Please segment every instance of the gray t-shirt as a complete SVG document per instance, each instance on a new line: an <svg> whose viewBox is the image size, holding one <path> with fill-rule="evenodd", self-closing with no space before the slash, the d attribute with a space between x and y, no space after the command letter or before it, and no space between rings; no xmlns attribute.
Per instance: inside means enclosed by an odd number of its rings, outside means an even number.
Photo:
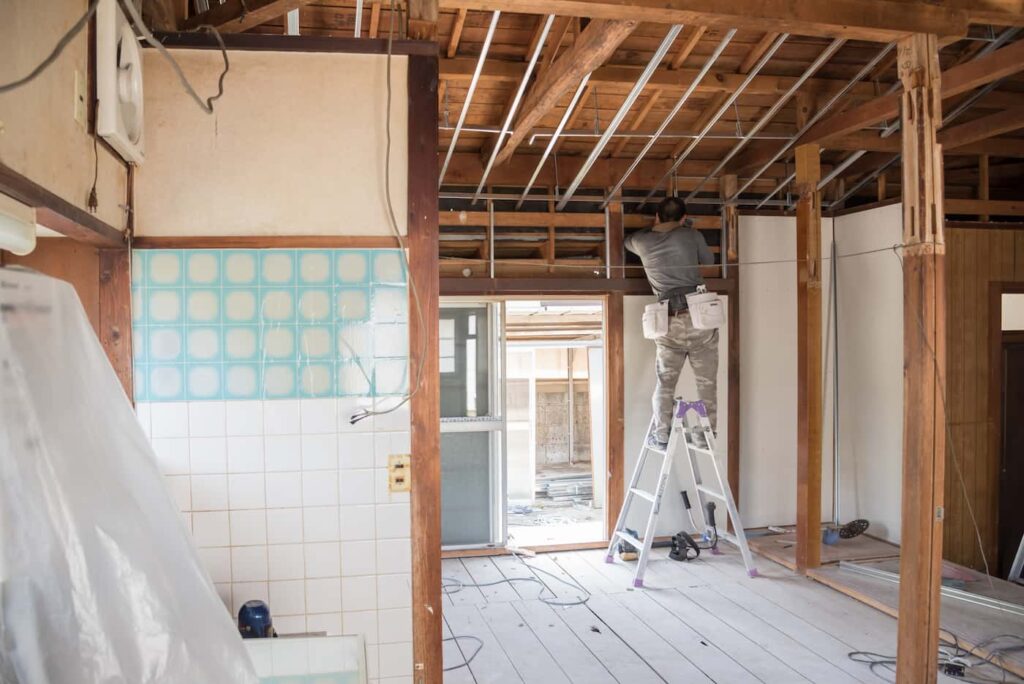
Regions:
<svg viewBox="0 0 1024 684"><path fill-rule="evenodd" d="M624 247L640 257L652 289L659 299L665 299L674 294L684 294L692 292L705 282L697 265L714 265L714 258L702 234L694 228L691 219L685 219L680 226L673 228L673 222L659 224L653 227L640 230L625 238Z"/></svg>

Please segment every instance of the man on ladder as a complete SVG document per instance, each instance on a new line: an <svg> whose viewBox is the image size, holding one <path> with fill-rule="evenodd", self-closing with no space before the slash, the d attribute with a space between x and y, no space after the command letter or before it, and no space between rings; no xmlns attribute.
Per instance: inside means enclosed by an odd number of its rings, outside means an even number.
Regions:
<svg viewBox="0 0 1024 684"><path fill-rule="evenodd" d="M656 366L657 382L653 397L654 427L648 437L648 446L664 451L668 445L677 381L688 357L695 376L698 396L706 408L713 430L717 433L717 385L719 333L717 329L696 329L688 311L686 295L694 293L704 282L700 269L700 265L714 265L714 258L703 236L693 226L692 220L686 218L686 206L682 200L668 196L658 205L656 225L633 233L625 239L624 246L640 257L652 290L661 302L667 302L669 317L668 332L654 339L657 349Z"/></svg>
<svg viewBox="0 0 1024 684"><path fill-rule="evenodd" d="M653 399L653 414L649 430L628 485L616 525L611 534L605 561L613 564L617 547L621 544L638 552L624 554L624 558L635 557L637 563L632 586L643 587L646 567L650 557L661 503L677 452L682 450L692 480L700 523L694 518L688 495L683 491L684 504L696 531L714 552L720 537L737 544L749 575L754 578L757 574L733 496L715 455L715 423L718 328L725 320L718 296L707 293L698 267L714 263L705 240L685 218L685 206L679 199L667 198L658 205L658 225L631 235L624 244L641 258L648 278L660 302L646 306L643 322L644 335L657 343L657 385ZM676 400L675 391L680 372L688 357L694 369L699 401ZM625 526L633 503L647 501L648 513L642 537ZM662 461L653 492L640 487L648 457ZM715 519L715 500L724 504L736 534L718 529ZM698 426L692 430L686 429L686 420L691 411L697 416ZM684 532L680 536L699 553L699 546ZM710 465L713 476L706 482L701 472ZM679 559L690 559L689 550L685 548Z"/></svg>

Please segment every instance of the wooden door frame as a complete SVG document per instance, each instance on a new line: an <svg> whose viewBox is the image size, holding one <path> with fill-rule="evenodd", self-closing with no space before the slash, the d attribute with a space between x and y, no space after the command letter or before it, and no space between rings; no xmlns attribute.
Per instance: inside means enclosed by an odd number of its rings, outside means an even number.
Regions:
<svg viewBox="0 0 1024 684"><path fill-rule="evenodd" d="M990 453L1001 459L1001 443L1003 417L1002 394L1002 379L1003 365L1002 360L1003 340L1001 299L1003 294L1024 294L1024 282L998 281L990 281L989 287L988 335L989 353L988 413L993 419L993 423L989 430ZM995 544L995 558L998 559L999 549L998 523L994 532ZM996 496L1000 494L997 489Z"/></svg>

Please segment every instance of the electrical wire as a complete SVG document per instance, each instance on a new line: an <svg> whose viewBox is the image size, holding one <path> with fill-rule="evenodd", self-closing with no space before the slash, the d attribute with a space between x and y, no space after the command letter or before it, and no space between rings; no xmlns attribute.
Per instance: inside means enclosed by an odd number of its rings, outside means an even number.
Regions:
<svg viewBox="0 0 1024 684"><path fill-rule="evenodd" d="M91 0L86 11L64 35L60 38L50 54L24 77L5 84L0 84L0 94L11 91L28 83L36 78L51 65L61 55L63 51L88 23L97 10L99 0Z"/></svg>
<svg viewBox="0 0 1024 684"><path fill-rule="evenodd" d="M1001 667L995 660L1008 651L1024 649L1024 637L1011 634L1003 634L988 638L971 649L964 648L958 635L943 629L948 636L946 640L954 642L952 647L940 645L937 656L937 661L941 670L946 665L958 665L964 667L965 674L956 678L972 684L1018 684L1024 680ZM866 651L854 651L847 654L850 660L868 665L870 671L884 681L895 681L879 673L880 669L894 675L897 662L897 656ZM976 652L1002 639L1017 639L1022 645L990 650L989 656L980 656ZM999 678L995 678L983 671L987 665L999 670Z"/></svg>
<svg viewBox="0 0 1024 684"><path fill-rule="evenodd" d="M464 639L473 640L478 645L469 657L464 657L464 662L452 666L444 667L443 671L447 672L465 667L469 667L470 663L473 661L483 648L484 642L479 638L472 635L452 635L454 636L442 639L442 643L447 642L454 642L459 649L460 653L462 652L461 646L459 646L458 641Z"/></svg>
<svg viewBox="0 0 1024 684"><path fill-rule="evenodd" d="M375 399L371 409L362 409L349 417L350 424L354 424L371 416L385 415L395 411L408 402L418 391L422 383L423 370L427 357L427 338L425 320L417 286L411 274L411 265L406 245L406 241L399 230L391 195L390 177L392 138L391 129L392 83L391 69L395 23L395 13L394 0L389 3L390 25L387 42L386 71L385 150L385 167L384 174L385 196L390 229L400 248L406 267L407 280L416 313L421 342L419 361L416 365L416 375L408 390L397 403L386 409L377 409ZM362 365L358 364L360 371L369 382L370 379Z"/></svg>
<svg viewBox="0 0 1024 684"><path fill-rule="evenodd" d="M132 0L116 0L129 19L135 29L151 47L155 47L173 69L186 92L206 114L210 114L214 112L213 102L220 98L224 93L224 81L230 67L226 46L217 29L211 25L204 24L197 27L192 31L205 31L213 35L221 50L224 66L218 80L218 89L216 94L203 100L194 89L178 63L162 43L155 38L143 21Z"/></svg>
<svg viewBox="0 0 1024 684"><path fill-rule="evenodd" d="M530 577L512 577L490 582L478 583L465 582L456 578L442 577L442 592L447 595L457 593L466 588L483 588L505 584L513 585L516 581L540 585L543 590L538 594L537 599L546 604L558 607L567 607L585 605L591 597L591 593L570 576L570 581L544 569L529 564L513 550L509 549L510 553L523 565L536 575L538 573L546 575L560 583L582 592L586 596L573 600L561 600L556 592L538 576ZM551 597L540 596L545 591L552 593Z"/></svg>

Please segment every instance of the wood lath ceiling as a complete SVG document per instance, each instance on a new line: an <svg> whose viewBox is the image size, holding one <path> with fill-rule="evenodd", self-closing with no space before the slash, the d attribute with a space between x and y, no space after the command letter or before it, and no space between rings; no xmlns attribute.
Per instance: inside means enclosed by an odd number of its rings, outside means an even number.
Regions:
<svg viewBox="0 0 1024 684"><path fill-rule="evenodd" d="M1024 25L1018 0L948 1L933 5L875 0L861 2L864 17L877 10L892 26L875 26L867 19L849 27L838 26L846 12L856 11L846 0L829 3L805 3L775 23L752 16L725 23L738 2L727 0L705 10L706 25L686 25L580 186L582 190L604 192L616 184L733 25L736 34L623 186L627 194L650 190L752 70L784 28L813 31L816 35L790 34L676 170L673 190L689 193L788 90L838 34L847 39L722 171L739 175L741 187L754 171L777 152L812 114L877 56L901 21L921 31L930 21L943 40L942 71L970 63L1007 27ZM476 190L547 18L535 11L566 12L554 18L517 116L488 176L487 187L524 188L573 97L587 58L596 66L535 184L537 193L568 186L670 29L669 21L692 10L688 1L628 3L635 11L623 12L623 2L531 2L440 0L436 32L440 55L439 144L442 160L452 140L493 15L492 9L503 9L445 176L445 187L464 192ZM956 119L945 134L948 197L963 199L1020 199L1020 159L1024 157L1024 60L1015 57L1024 47L1010 38L1001 80ZM897 81L894 50L868 76L853 86L809 133L823 144L823 174L856 152L863 155L828 183L825 200L834 199L859 182L863 185L850 203L894 195L898 190L898 162L876 181L877 171L899 152L899 134L883 137L879 132L897 119L884 99ZM352 36L356 21L356 1L249 0L250 12L269 12L268 6L298 8L300 35ZM390 2L360 2L362 37L384 37L393 25L402 36L408 24L404 2L392 21ZM743 193L751 201L770 192L793 173L792 150L767 169ZM943 102L947 113L993 79L989 77ZM267 33L284 32L284 17L276 16L246 30ZM701 186L702 198L718 197L718 177ZM759 5L758 12L783 11L770 2ZM984 175L990 184L983 193L977 184ZM413 2L413 12L430 3ZM987 173L977 170L983 157Z"/></svg>

